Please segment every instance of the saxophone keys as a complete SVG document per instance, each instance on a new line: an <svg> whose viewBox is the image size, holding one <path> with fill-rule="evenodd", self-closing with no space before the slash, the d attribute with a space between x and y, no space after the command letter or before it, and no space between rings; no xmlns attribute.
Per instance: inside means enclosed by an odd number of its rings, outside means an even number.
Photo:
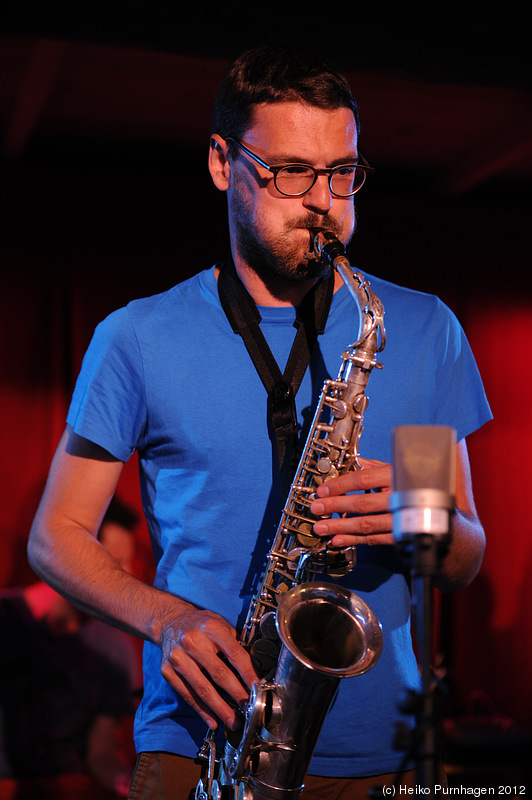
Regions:
<svg viewBox="0 0 532 800"><path fill-rule="evenodd" d="M276 668L281 647L279 641L269 637L255 640L250 650L250 655L254 667L260 677L267 675ZM261 623L261 633L262 631L262 621Z"/></svg>
<svg viewBox="0 0 532 800"><path fill-rule="evenodd" d="M337 468L333 462L330 456L325 456L316 461L316 468L320 474L329 478L337 477L339 473ZM340 455L339 451L331 449L331 453L335 455Z"/></svg>
<svg viewBox="0 0 532 800"><path fill-rule="evenodd" d="M327 553L327 573L330 577L337 578L342 577L351 572L356 565L356 546L338 549L328 548Z"/></svg>
<svg viewBox="0 0 532 800"><path fill-rule="evenodd" d="M259 628L262 635L266 640L278 640L278 634L275 621L275 611L269 611L264 614L261 619L259 624Z"/></svg>
<svg viewBox="0 0 532 800"><path fill-rule="evenodd" d="M319 459L316 464L317 470L322 474L328 474L328 473L332 467L332 463L328 457L324 457Z"/></svg>
<svg viewBox="0 0 532 800"><path fill-rule="evenodd" d="M297 535L298 542L303 548L307 549L316 545L322 540L317 536L309 532L300 531Z"/></svg>
<svg viewBox="0 0 532 800"><path fill-rule="evenodd" d="M331 413L335 419L344 419L348 412L348 408L347 403L343 400L338 399L334 401L331 405Z"/></svg>

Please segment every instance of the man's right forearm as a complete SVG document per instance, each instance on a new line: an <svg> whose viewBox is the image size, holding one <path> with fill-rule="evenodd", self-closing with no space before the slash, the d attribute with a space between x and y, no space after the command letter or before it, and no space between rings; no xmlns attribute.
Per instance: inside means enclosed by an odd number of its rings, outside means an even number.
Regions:
<svg viewBox="0 0 532 800"><path fill-rule="evenodd" d="M51 465L48 481L31 529L28 546L28 557L33 568L39 576L83 611L143 638L155 641L160 633L157 621L161 617L165 603L174 600L125 572L106 549L96 538L109 503L116 489L124 464L99 446L76 434L71 428L67 426L59 443Z"/></svg>
<svg viewBox="0 0 532 800"><path fill-rule="evenodd" d="M56 526L51 534L49 528L43 528L44 519L38 513L31 533L28 551L32 566L41 577L82 610L128 632L157 644L161 649L161 671L164 678L203 718L208 727L215 728L220 720L231 728L237 723L236 710L224 700L216 686L227 692L237 706L246 701L248 694L237 673L249 688L256 678L249 656L237 641L236 632L229 623L217 614L191 605L180 598L147 585L125 571L90 533L73 526ZM221 658L221 653L234 668L230 669Z"/></svg>
<svg viewBox="0 0 532 800"><path fill-rule="evenodd" d="M97 533L120 476L123 464L101 448L67 428L54 456L47 485L33 524L28 545L28 556L35 571L48 583L83 611L126 631L156 644L161 648L161 672L167 681L202 717L210 727L215 727L219 719L231 727L235 722L235 712L225 701L216 687L228 693L238 705L247 698L247 692L240 679L249 687L256 679L249 655L238 643L235 630L226 620L211 611L195 607L178 597L150 586L126 572L97 539ZM226 659L234 669L227 667Z"/></svg>
<svg viewBox="0 0 532 800"><path fill-rule="evenodd" d="M50 521L38 513L33 524L28 545L28 556L31 566L38 575L71 602L86 613L140 637L160 644L162 619L180 603L186 604L178 599L150 586L123 570L101 543L90 533L68 524L57 525L53 530L49 530Z"/></svg>

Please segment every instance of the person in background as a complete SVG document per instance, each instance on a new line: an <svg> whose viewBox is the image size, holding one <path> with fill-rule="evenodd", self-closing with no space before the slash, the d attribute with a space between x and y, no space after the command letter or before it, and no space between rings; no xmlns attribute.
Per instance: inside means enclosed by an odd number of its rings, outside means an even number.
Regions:
<svg viewBox="0 0 532 800"><path fill-rule="evenodd" d="M0 660L0 800L109 800L127 796L134 762L131 727L141 685L138 650L128 635L86 616L44 582L38 581L26 587L1 591L0 596L0 635L2 642L2 656ZM134 529L139 516L115 497L101 526L99 538L119 558L125 569L131 569L135 551Z"/></svg>

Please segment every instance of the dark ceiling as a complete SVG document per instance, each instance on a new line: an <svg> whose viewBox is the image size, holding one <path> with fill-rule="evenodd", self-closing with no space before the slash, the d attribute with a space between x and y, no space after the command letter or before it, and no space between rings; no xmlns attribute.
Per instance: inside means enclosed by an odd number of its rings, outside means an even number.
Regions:
<svg viewBox="0 0 532 800"><path fill-rule="evenodd" d="M521 183L532 180L532 105L529 90L532 71L528 27L506 4L507 21L489 11L463 9L454 16L432 5L430 15L378 7L374 12L336 9L336 18L318 16L293 5L276 16L270 6L255 9L250 20L250 4L214 5L212 11L182 12L176 3L121 2L61 4L7 1L0 24L0 115L4 159L20 159L56 142L76 148L115 146L141 160L185 145L206 147L213 96L223 68L234 54L274 33L304 41L332 55L350 79L361 109L363 148L372 162L393 172L404 171L419 177L437 192L461 194L496 178Z"/></svg>
<svg viewBox="0 0 532 800"><path fill-rule="evenodd" d="M480 290L497 294L501 265L505 278L516 277L532 291L530 263L530 220L532 213L532 65L528 16L507 3L495 13L462 2L459 12L435 3L412 12L403 6L361 8L336 4L329 9L287 3L278 14L274 5L226 4L184 11L177 3L99 0L70 3L4 0L0 23L0 166L6 207L0 218L0 235L4 252L24 269L40 270L44 261L57 264L57 247L74 249L74 237L95 280L104 280L110 265L133 293L135 274L142 291L158 291L176 281L176 255L183 274L198 267L187 255L188 244L176 241L185 221L189 240L202 242L202 263L219 258L226 225L223 199L213 190L206 167L211 110L219 79L230 60L245 48L271 37L298 40L331 56L350 81L359 105L362 123L361 148L376 170L361 199L356 246L357 262L370 272L444 295L455 290L477 296ZM146 275L146 263L159 264Z"/></svg>

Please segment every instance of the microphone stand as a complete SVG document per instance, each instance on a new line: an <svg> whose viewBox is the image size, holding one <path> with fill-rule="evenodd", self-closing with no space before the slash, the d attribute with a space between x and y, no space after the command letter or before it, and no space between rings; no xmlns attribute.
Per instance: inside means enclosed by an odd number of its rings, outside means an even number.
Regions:
<svg viewBox="0 0 532 800"><path fill-rule="evenodd" d="M449 535L443 537L422 533L400 544L400 549L412 572L413 620L418 652L418 663L421 679L421 690L415 701L416 727L413 738L417 772L417 784L433 793L434 787L439 782L439 741L437 724L436 701L433 685L432 656L434 605L434 578L438 573L449 542Z"/></svg>
<svg viewBox="0 0 532 800"><path fill-rule="evenodd" d="M418 651L418 663L421 679L421 692L417 694L409 693L407 702L400 707L406 713L415 713L416 726L409 741L416 762L417 784L429 794L433 794L435 785L439 782L439 766L436 718L436 702L433 687L432 656L434 600L434 579L438 574L450 541L450 517L454 509L454 499L448 491L441 489L412 488L399 477L400 490L392 493L390 505L394 520L393 531L397 546L411 572L412 584L413 621ZM417 485L423 481L423 475Z"/></svg>

